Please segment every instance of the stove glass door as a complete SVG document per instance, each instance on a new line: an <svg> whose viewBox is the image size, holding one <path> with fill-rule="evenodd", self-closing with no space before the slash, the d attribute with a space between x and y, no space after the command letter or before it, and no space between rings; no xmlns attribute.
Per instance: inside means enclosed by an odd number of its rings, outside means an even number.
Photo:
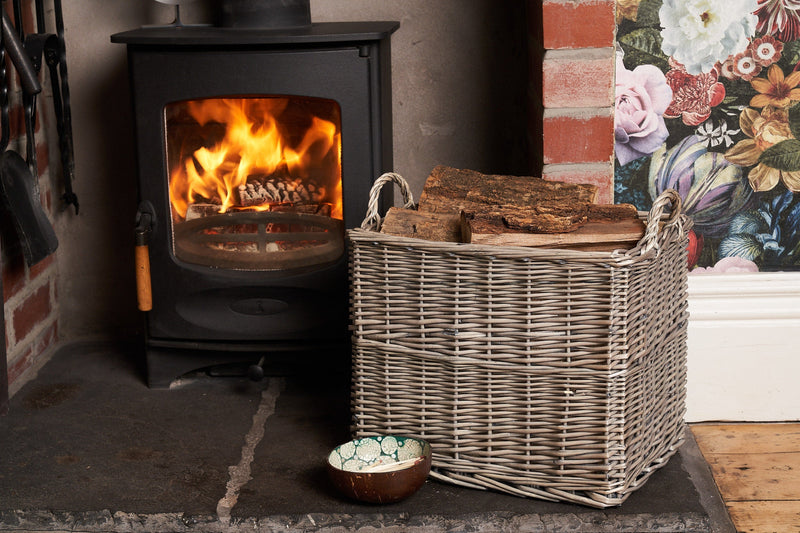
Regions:
<svg viewBox="0 0 800 533"><path fill-rule="evenodd" d="M267 96L262 97L207 98L169 103L165 108L167 165L174 256L181 261L202 266L240 270L289 270L327 264L337 260L344 254L344 226L342 221L341 114L339 105L334 100L294 96Z"/></svg>

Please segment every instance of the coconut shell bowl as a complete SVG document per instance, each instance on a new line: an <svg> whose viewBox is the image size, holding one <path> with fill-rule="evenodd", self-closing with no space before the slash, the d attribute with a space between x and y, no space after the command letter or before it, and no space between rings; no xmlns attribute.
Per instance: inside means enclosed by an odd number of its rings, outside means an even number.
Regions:
<svg viewBox="0 0 800 533"><path fill-rule="evenodd" d="M327 457L327 468L331 481L339 491L350 498L367 503L391 503L400 501L412 495L423 485L430 471L431 465L431 447L426 441L410 437L386 435L356 439L336 447Z"/></svg>

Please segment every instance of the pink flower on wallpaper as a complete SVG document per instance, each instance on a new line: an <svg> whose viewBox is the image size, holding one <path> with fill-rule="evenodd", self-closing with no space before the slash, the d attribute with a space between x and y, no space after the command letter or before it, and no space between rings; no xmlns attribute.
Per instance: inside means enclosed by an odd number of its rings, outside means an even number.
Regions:
<svg viewBox="0 0 800 533"><path fill-rule="evenodd" d="M754 12L758 18L757 29L760 33L771 35L785 42L794 41L800 39L800 0L758 0L759 8Z"/></svg>
<svg viewBox="0 0 800 533"><path fill-rule="evenodd" d="M758 60L753 56L752 51L748 48L745 52L736 55L731 58L735 79L741 79L746 81L750 81L761 72L762 66Z"/></svg>
<svg viewBox="0 0 800 533"><path fill-rule="evenodd" d="M615 110L614 118L615 136L615 154L621 166L642 156L651 154L665 142L668 136L668 131L664 122L663 115L671 101L672 93L661 70L652 65L640 65L632 71L626 69L622 61L622 56L618 54L616 71Z"/></svg>
<svg viewBox="0 0 800 533"><path fill-rule="evenodd" d="M757 39L753 39L744 52L730 56L723 62L717 64L716 68L723 77L732 80L742 80L749 81L761 73L762 69L775 63L781 58L784 45L771 36L766 35Z"/></svg>
<svg viewBox="0 0 800 533"><path fill-rule="evenodd" d="M733 273L758 272L759 270L757 264L747 259L739 257L726 257L719 260L714 266L704 267L698 267L691 270L691 274Z"/></svg>
<svg viewBox="0 0 800 533"><path fill-rule="evenodd" d="M666 80L673 92L673 100L663 115L668 118L681 118L684 124L691 126L697 126L701 124L710 116L712 108L720 104L725 96L725 88L718 80L719 75L717 69L713 68L710 72L694 75L687 73L684 66L670 59L671 70L666 73Z"/></svg>
<svg viewBox="0 0 800 533"><path fill-rule="evenodd" d="M781 57L784 45L779 41L769 35L765 35L752 41L748 48L755 60L763 67L767 67L778 61Z"/></svg>

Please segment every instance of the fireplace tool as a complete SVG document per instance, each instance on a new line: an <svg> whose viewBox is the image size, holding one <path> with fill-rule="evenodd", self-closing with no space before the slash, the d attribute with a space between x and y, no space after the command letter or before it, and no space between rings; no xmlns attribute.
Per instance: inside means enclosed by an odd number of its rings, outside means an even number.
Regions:
<svg viewBox="0 0 800 533"><path fill-rule="evenodd" d="M0 415L4 415L8 413L9 389L8 385L7 360L5 331L6 331L5 323L4 292L2 275L0 275L0 317L3 321L0 325L0 357ZM10 129L8 123L8 99L6 81L6 72L5 49L3 45L3 34L1 26L0 28L0 127L2 131L0 142L0 150L4 151L10 135ZM2 267L2 249L0 249L0 267Z"/></svg>
<svg viewBox="0 0 800 533"><path fill-rule="evenodd" d="M74 179L74 153L71 120L71 111L66 56L66 52L62 6L61 0L54 0L56 35L47 34L44 46L44 57L49 70L57 129L59 139L64 185L64 193L61 197L67 205L73 205L77 216L79 210L78 196L73 192L72 183ZM43 0L36 0L36 7L38 30L39 35L45 34L44 13Z"/></svg>
<svg viewBox="0 0 800 533"><path fill-rule="evenodd" d="M19 237L26 263L30 266L37 263L55 251L58 245L57 237L42 207L38 192L38 184L27 163L17 152L7 149L10 136L8 121L8 90L4 68L2 68L2 79L0 79L0 107L2 115L2 140L0 144L0 190L3 202L10 214ZM41 87L35 74L35 70L11 24L4 9L2 9L2 41L4 50L7 51L19 73L24 92L35 94L41 91ZM27 147L30 155L32 143L28 140Z"/></svg>
<svg viewBox="0 0 800 533"><path fill-rule="evenodd" d="M43 57L48 68L61 158L64 187L62 198L66 204L74 206L76 216L79 211L78 199L72 188L74 177L74 155L72 135L69 89L67 75L66 54L61 0L54 0L54 7L56 34L48 33L45 20L44 0L35 0L36 32L24 36L19 0L14 0L14 10L16 14L19 37L32 64L37 78L42 66ZM25 92L25 111L26 127L29 131L29 137L32 141L33 137L30 133L35 123L36 106L35 97ZM29 156L28 163L34 173L36 172L35 149Z"/></svg>

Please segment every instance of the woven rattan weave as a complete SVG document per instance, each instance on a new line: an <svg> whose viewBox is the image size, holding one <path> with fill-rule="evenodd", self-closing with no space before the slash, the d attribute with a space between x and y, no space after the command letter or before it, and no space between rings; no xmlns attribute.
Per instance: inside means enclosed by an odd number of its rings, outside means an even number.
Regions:
<svg viewBox="0 0 800 533"><path fill-rule="evenodd" d="M527 497L605 507L619 505L674 453L683 440L686 372L687 282L686 232L691 223L680 211L680 197L669 190L657 198L647 218L646 234L636 248L609 253L444 243L380 234L373 202L363 228L348 230L353 338L352 405L355 437L395 433L423 438L433 446L433 478L470 487L496 490ZM405 181L391 173L376 181L373 198L387 181L398 183L411 204Z"/></svg>

